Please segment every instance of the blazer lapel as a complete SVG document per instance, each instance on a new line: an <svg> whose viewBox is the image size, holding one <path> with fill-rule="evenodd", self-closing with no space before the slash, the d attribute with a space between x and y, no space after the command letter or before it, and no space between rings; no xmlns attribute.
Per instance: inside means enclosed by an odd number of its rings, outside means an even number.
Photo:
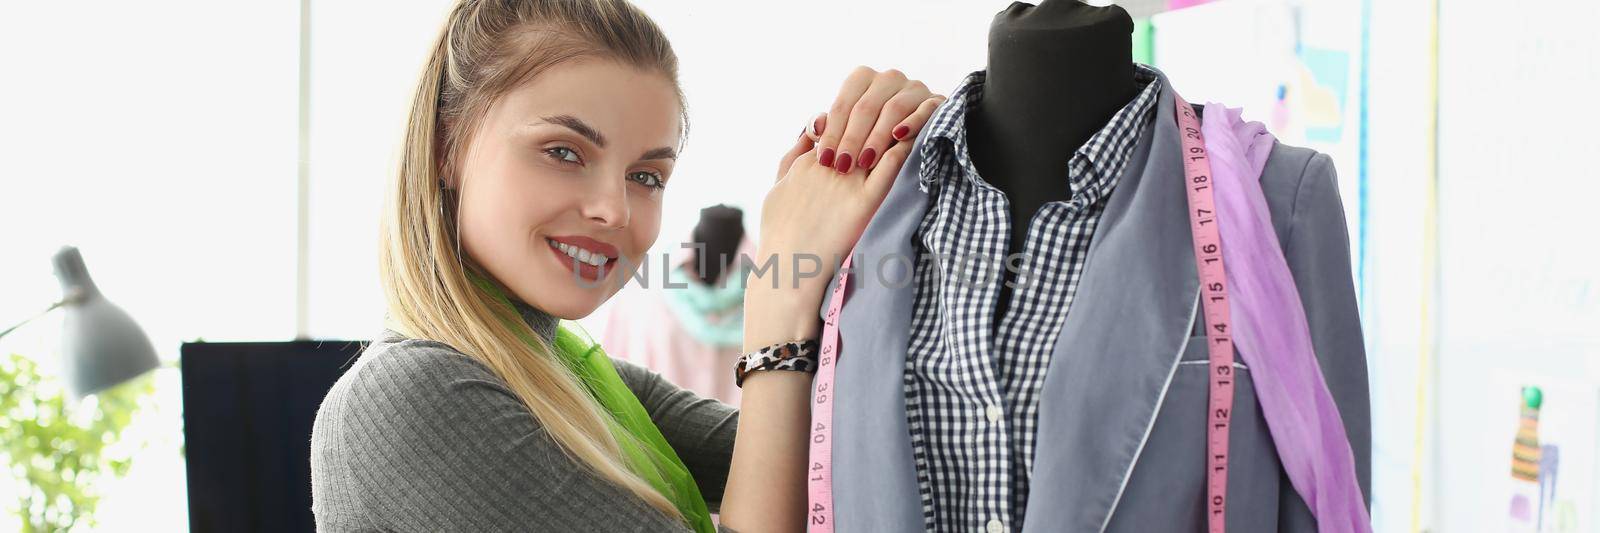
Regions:
<svg viewBox="0 0 1600 533"><path fill-rule="evenodd" d="M1179 135L1174 119L1171 83L1164 76L1154 122L1145 132L1096 229L1085 268L1066 321L1057 340L1042 391L1038 425L1038 441L1025 524L1026 531L1103 531L1116 509L1129 476L1140 455L1196 319L1199 287L1188 224Z"/></svg>
<svg viewBox="0 0 1600 533"><path fill-rule="evenodd" d="M915 289L914 268L919 248L913 242L916 229L928 205L928 194L918 189L920 150L913 150L880 208L856 245L850 282L839 321L840 343L835 385L833 461L836 526L840 532L922 532L924 521L906 411L903 380ZM838 282L837 276L829 285L828 300ZM824 317L830 301L825 300L820 311Z"/></svg>

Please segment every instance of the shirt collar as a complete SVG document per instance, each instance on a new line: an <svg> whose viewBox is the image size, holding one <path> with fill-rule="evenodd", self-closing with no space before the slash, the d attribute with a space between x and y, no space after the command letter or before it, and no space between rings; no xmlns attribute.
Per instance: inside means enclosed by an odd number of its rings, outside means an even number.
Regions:
<svg viewBox="0 0 1600 533"><path fill-rule="evenodd" d="M1108 187L1131 156L1132 149L1148 123L1160 90L1160 79L1157 71L1145 65L1134 63L1134 80L1141 88L1138 94L1122 108L1075 152L1066 176L1074 192L1084 189L1086 184L1078 180L1092 180L1087 186ZM920 187L924 192L941 180L971 177L981 181L971 161L965 119L969 106L981 99L987 71L977 71L968 75L935 112L928 122L928 138L920 147L922 162L919 169ZM1089 167L1080 169L1085 162Z"/></svg>

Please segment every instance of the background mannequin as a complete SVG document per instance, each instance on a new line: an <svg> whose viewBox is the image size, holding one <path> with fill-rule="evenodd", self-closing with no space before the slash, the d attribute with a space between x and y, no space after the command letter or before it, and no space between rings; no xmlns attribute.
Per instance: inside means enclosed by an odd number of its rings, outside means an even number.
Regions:
<svg viewBox="0 0 1600 533"><path fill-rule="evenodd" d="M614 297L602 343L609 354L650 368L678 386L735 406L741 397L730 370L742 352L743 286L739 258L744 255L755 256L755 247L744 229L742 209L720 204L702 209L700 220L687 239L690 245L671 251L668 272L665 279L655 279L656 270L650 270L650 286L626 288Z"/></svg>
<svg viewBox="0 0 1600 533"><path fill-rule="evenodd" d="M703 245L704 255L699 255L699 249L690 253L693 257L691 264L696 266L691 276L707 285L713 285L720 279L727 268L737 257L736 253L745 233L742 210L722 204L701 209L701 217L693 231L691 237L694 243Z"/></svg>

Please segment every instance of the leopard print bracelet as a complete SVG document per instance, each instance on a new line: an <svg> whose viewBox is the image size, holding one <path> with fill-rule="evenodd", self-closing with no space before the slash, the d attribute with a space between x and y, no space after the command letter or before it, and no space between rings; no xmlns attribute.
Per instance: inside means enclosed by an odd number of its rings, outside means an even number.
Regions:
<svg viewBox="0 0 1600 533"><path fill-rule="evenodd" d="M770 370L779 370L809 372L816 372L818 344L814 339L776 344L741 356L735 368L736 385L742 388L742 383L751 372Z"/></svg>

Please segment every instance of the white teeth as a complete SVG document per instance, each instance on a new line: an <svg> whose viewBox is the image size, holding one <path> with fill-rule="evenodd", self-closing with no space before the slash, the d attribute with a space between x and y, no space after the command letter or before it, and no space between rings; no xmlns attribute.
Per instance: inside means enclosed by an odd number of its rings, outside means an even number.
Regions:
<svg viewBox="0 0 1600 533"><path fill-rule="evenodd" d="M584 263L598 267L603 265L610 259L602 254L552 240L548 241L564 253Z"/></svg>

